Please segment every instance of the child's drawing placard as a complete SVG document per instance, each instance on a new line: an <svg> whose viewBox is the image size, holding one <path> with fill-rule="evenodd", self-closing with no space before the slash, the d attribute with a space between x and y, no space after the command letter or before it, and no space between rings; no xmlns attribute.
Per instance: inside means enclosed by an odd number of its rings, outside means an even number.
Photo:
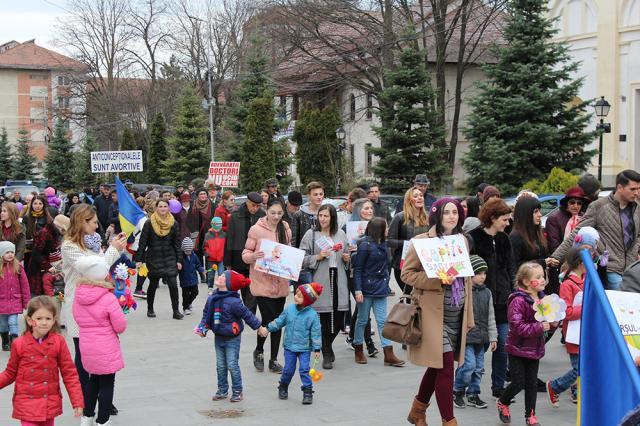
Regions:
<svg viewBox="0 0 640 426"><path fill-rule="evenodd" d="M606 294L610 303L624 339L633 358L640 356L640 293L634 293L610 290L606 290Z"/></svg>
<svg viewBox="0 0 640 426"><path fill-rule="evenodd" d="M346 227L346 231L348 242L352 245L356 245L357 241L361 237L365 234L368 223L368 221L350 221L352 222L347 222Z"/></svg>
<svg viewBox="0 0 640 426"><path fill-rule="evenodd" d="M256 261L255 265L255 269L262 272L284 278L294 281L298 280L299 275L305 255L305 251L286 245L280 244L271 240L263 239L260 244L260 251L265 252L265 257Z"/></svg>
<svg viewBox="0 0 640 426"><path fill-rule="evenodd" d="M464 235L459 234L457 235L445 236L441 238L426 238L412 239L411 241L426 273L429 278L440 278L445 274L450 277L460 277L475 276L471 265Z"/></svg>

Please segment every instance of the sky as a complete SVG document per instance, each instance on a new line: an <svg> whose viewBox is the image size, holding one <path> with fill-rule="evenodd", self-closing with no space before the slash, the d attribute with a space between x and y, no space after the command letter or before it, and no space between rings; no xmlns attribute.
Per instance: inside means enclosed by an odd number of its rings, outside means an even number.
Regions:
<svg viewBox="0 0 640 426"><path fill-rule="evenodd" d="M0 44L13 40L23 42L35 38L38 45L57 51L61 51L61 49L55 48L53 42L53 27L56 23L56 18L64 15L64 10L65 0L0 0Z"/></svg>

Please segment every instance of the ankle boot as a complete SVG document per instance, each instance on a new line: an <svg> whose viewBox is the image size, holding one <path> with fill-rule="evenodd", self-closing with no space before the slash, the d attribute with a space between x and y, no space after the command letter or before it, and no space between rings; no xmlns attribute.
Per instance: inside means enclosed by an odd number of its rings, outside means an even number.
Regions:
<svg viewBox="0 0 640 426"><path fill-rule="evenodd" d="M457 426L458 424L456 418L454 418L448 421L442 420L442 425L445 426Z"/></svg>
<svg viewBox="0 0 640 426"><path fill-rule="evenodd" d="M303 399L302 404L305 405L311 405L313 402L313 392L312 387L302 387L303 395Z"/></svg>
<svg viewBox="0 0 640 426"><path fill-rule="evenodd" d="M405 362L405 361L400 359L396 357L393 351L393 347L391 346L385 346L387 347L383 347L384 359L384 365L387 366L391 366L400 367L404 366Z"/></svg>
<svg viewBox="0 0 640 426"><path fill-rule="evenodd" d="M429 405L421 402L415 398L414 398L410 412L408 415L407 420L408 422L417 426L427 426L426 417L426 410Z"/></svg>
<svg viewBox="0 0 640 426"><path fill-rule="evenodd" d="M355 362L359 364L367 364L367 358L365 357L362 344L356 345L354 344L353 346L355 350Z"/></svg>
<svg viewBox="0 0 640 426"><path fill-rule="evenodd" d="M278 389L278 393L279 399L283 400L287 400L288 398L288 385L282 384L284 383L279 383Z"/></svg>
<svg viewBox="0 0 640 426"><path fill-rule="evenodd" d="M19 335L11 334L9 336L9 346L11 347L12 344L14 340L15 340L19 337L17 336Z"/></svg>
<svg viewBox="0 0 640 426"><path fill-rule="evenodd" d="M10 351L9 336L8 332L3 332L1 333L0 333L2 349L2 351Z"/></svg>

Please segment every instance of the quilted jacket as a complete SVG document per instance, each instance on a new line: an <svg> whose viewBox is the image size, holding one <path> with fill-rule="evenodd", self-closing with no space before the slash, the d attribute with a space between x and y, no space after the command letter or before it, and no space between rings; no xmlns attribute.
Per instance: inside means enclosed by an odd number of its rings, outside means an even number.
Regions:
<svg viewBox="0 0 640 426"><path fill-rule="evenodd" d="M244 329L243 319L252 329L256 330L260 327L261 321L242 303L239 293L234 291L220 291L218 290L211 295L206 302L199 328L203 330L212 330L216 334L228 337L232 337L240 335Z"/></svg>
<svg viewBox="0 0 640 426"><path fill-rule="evenodd" d="M4 274L4 278L0 278L0 314L18 314L23 312L27 307L30 297L30 288L24 268L20 265L20 273L18 276L13 270L13 265L0 265L5 268Z"/></svg>
<svg viewBox="0 0 640 426"><path fill-rule="evenodd" d="M285 328L284 337L284 348L293 352L308 352L312 351L316 352L320 351L322 345L321 328L318 314L311 306L307 306L299 310L296 304L289 304L283 311L278 318L268 324L267 327L268 331L272 333Z"/></svg>
<svg viewBox="0 0 640 426"><path fill-rule="evenodd" d="M518 289L509 296L508 312L509 324L509 330L505 346L506 353L525 358L534 359L541 359L545 353L545 339L543 325L534 318L535 312L533 308L534 299L522 289ZM539 298L544 297L544 293L540 291Z"/></svg>

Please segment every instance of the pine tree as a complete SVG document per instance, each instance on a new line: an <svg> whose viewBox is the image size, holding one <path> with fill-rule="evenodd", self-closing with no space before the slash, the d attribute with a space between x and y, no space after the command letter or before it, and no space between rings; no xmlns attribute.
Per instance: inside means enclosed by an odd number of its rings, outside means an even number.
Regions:
<svg viewBox="0 0 640 426"><path fill-rule="evenodd" d="M2 131L0 133L0 183L4 184L7 180L12 178L13 161L13 157L8 140L7 132L5 127L2 127Z"/></svg>
<svg viewBox="0 0 640 426"><path fill-rule="evenodd" d="M181 96L180 105L176 119L176 123L172 129L172 135L169 139L168 157L162 162L165 179L174 184L187 183L196 178L206 178L208 174L208 168L209 162L207 137L208 131L205 122L200 102L192 87L186 87Z"/></svg>
<svg viewBox="0 0 640 426"><path fill-rule="evenodd" d="M260 190L267 179L275 177L275 163L273 137L274 133L272 125L274 115L272 98L257 98L251 102L245 125L245 139L242 145L242 159L240 171L240 184L244 192L256 191Z"/></svg>
<svg viewBox="0 0 640 426"><path fill-rule="evenodd" d="M468 185L472 187L483 181L498 185L503 193L514 193L527 181L534 178L543 180L553 167L584 170L594 153L584 149L595 137L595 132L584 132L591 116L586 113L586 102L573 104L584 79L571 79L579 64L571 61L565 44L551 41L556 31L548 17L547 2L543 0L512 0L508 5L506 25L503 35L505 42L503 47L493 46L492 51L498 63L485 65L484 70L489 80L479 84L479 92L471 101L472 110L465 133L470 143L470 150L462 162L469 174Z"/></svg>
<svg viewBox="0 0 640 426"><path fill-rule="evenodd" d="M16 151L17 151L15 158L13 171L13 178L19 180L29 180L34 178L35 159L31 153L31 143L28 130L22 128L18 130L17 147Z"/></svg>
<svg viewBox="0 0 640 426"><path fill-rule="evenodd" d="M75 187L79 189L82 188L95 186L98 182L101 175L91 172L91 152L99 150L98 148L96 140L92 133L87 133L86 137L80 148L80 150L76 153L73 164L73 179Z"/></svg>
<svg viewBox="0 0 640 426"><path fill-rule="evenodd" d="M398 66L394 70L386 71L387 85L381 93L379 114L383 123L390 123L390 127L382 127L374 129L381 141L381 147L369 150L380 159L373 168L384 192L402 193L412 185L416 174L427 174L435 187L440 187L447 181L447 149L444 139L444 130L438 124L438 115L435 109L435 95L424 62L425 51L412 48L404 48L400 54Z"/></svg>
<svg viewBox="0 0 640 426"><path fill-rule="evenodd" d="M295 159L291 151L291 147L288 138L281 138L274 141L274 155L276 175L278 179L280 191L287 192L289 188L290 188L294 181L294 177L289 174L289 167L295 163Z"/></svg>
<svg viewBox="0 0 640 426"><path fill-rule="evenodd" d="M164 183L164 177L162 176L161 169L162 162L168 157L166 137L166 127L164 118L162 114L157 113L151 125L150 134L151 139L146 171L149 182L156 183Z"/></svg>
<svg viewBox="0 0 640 426"><path fill-rule="evenodd" d="M53 137L49 145L45 160L45 168L44 173L50 184L57 188L65 190L73 188L73 176L68 166L73 164L73 145L67 136L66 131L61 120L57 120L54 130Z"/></svg>

